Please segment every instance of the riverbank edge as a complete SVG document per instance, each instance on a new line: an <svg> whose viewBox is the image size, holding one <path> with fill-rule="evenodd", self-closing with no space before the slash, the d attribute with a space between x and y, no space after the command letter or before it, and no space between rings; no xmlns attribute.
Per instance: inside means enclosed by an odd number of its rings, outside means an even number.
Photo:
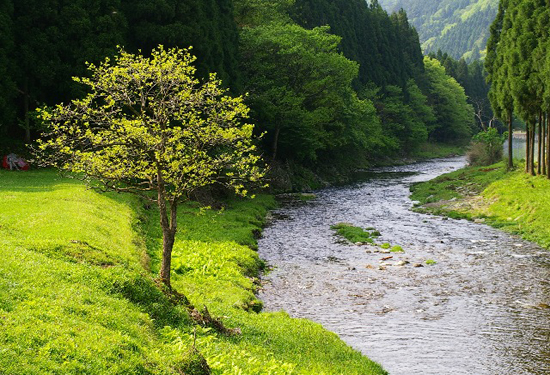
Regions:
<svg viewBox="0 0 550 375"><path fill-rule="evenodd" d="M0 191L9 198L4 213L9 213L1 225L4 264L0 267L5 283L0 285L0 324L3 328L0 340L4 349L0 358L0 368L8 374L23 370L27 373L77 373L90 370L94 373L176 373L185 367L187 359L181 356L193 347L200 351L215 374L227 373L298 374L387 374L381 367L347 345L335 334L308 320L291 318L285 313L257 313L262 306L253 293L261 286L258 279L263 264L254 248L269 209L273 208L273 196L263 195L254 200L236 200L227 202L215 210L204 211L192 204L182 207L178 217L180 228L174 250L173 286L188 296L201 311L205 307L238 335L225 335L210 327L193 326L184 307L173 305L155 289L156 265L161 239L155 207L143 207L137 199L114 194L100 195L75 182L61 179L52 171L0 172ZM113 247L122 233L135 233L123 244L124 250L121 254ZM36 236L20 238L14 230L24 220L28 226L25 230ZM114 204L125 210L122 218L110 209ZM33 220L43 216L56 217L49 223ZM36 276L48 274L48 288ZM67 290L66 275L70 275L71 295ZM96 306L101 308L101 320L97 321ZM30 260L33 274L24 272ZM20 268L21 272L9 274L12 267ZM95 228L102 235L101 241L96 238ZM47 321L57 321L54 328ZM62 229L61 239L56 226ZM44 315L48 320L40 323Z"/></svg>
<svg viewBox="0 0 550 375"><path fill-rule="evenodd" d="M270 168L269 175L270 191L272 194L309 192L332 186L340 186L353 183L356 175L359 170L366 170L371 168L395 166L410 164L430 159L464 155L466 151L465 146L458 146L440 143L426 143L410 154L410 155L398 157L387 157L383 159L372 160L364 165L347 165L341 162L338 166L330 165L317 167L313 169L289 162L285 163L273 163Z"/></svg>
<svg viewBox="0 0 550 375"><path fill-rule="evenodd" d="M523 172L523 168L520 162L516 161L516 169L508 172L503 161L490 166L476 167L469 166L453 172L442 175L430 181L417 183L411 186L411 198L415 203L413 207L414 211L459 219L466 219L481 224L486 224L533 242L545 248L550 250L550 228L546 227L550 219L550 203L548 199L550 195L550 180L543 176L532 176Z"/></svg>

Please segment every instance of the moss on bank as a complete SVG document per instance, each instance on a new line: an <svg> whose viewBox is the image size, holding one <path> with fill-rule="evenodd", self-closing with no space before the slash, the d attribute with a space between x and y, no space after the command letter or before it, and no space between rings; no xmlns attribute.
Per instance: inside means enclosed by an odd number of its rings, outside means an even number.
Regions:
<svg viewBox="0 0 550 375"><path fill-rule="evenodd" d="M194 326L185 308L173 305L156 286L154 280L158 265L160 233L155 208L144 209L138 200L130 196L111 194L101 195L85 189L79 182L59 178L54 171L9 172L0 171L0 314L0 369L3 374L177 374L190 367L183 360L193 343L206 359L214 374L385 374L380 367L346 345L334 334L307 320L290 318L286 313L255 313L262 305L254 295L262 263L253 249L266 212L273 204L272 198L265 196L256 200L228 202L223 211L207 211L199 215L199 209L191 204L180 209L180 228L174 253L173 285L188 296L197 307L207 306L213 315L221 316L226 327L239 327L243 335L225 336L207 328Z"/></svg>
<svg viewBox="0 0 550 375"><path fill-rule="evenodd" d="M548 224L550 220L550 181L542 176L531 176L523 172L523 168L519 166L515 171L507 172L503 162L486 167L469 167L447 174L440 176L433 180L413 185L411 199L419 202L415 209L424 212L449 216L456 218L464 218L480 221L535 242L544 247L550 248L550 228Z"/></svg>

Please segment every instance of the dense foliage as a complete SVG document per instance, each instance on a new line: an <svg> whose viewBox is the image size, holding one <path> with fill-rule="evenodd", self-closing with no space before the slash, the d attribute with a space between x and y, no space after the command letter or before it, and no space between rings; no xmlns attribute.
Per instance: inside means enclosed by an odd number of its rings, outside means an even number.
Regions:
<svg viewBox="0 0 550 375"><path fill-rule="evenodd" d="M503 148L502 146L507 137L507 133L499 134L496 128L490 128L485 131L481 131L474 136L467 154L467 160L469 165L480 166L494 164L502 160Z"/></svg>
<svg viewBox="0 0 550 375"><path fill-rule="evenodd" d="M546 0L505 0L500 2L497 16L491 27L491 33L487 47L487 58L485 63L491 88L489 95L493 109L498 116L508 121L510 129L514 113L527 123L527 154L526 171L531 173L546 174L550 177L550 141L548 125L548 113L550 109L550 61L548 52L550 47L550 37L548 31L548 25L550 21L550 9ZM508 164L511 166L511 156Z"/></svg>
<svg viewBox="0 0 550 375"><path fill-rule="evenodd" d="M293 18L300 25L307 28L326 25L330 25L331 32L342 37L341 50L347 58L356 61L360 64L359 81L363 84L373 82L380 87L390 84L404 86L409 78L415 78L423 71L422 56L416 30L409 24L406 13L401 11L389 16L376 1L368 4L363 0L297 0L292 10Z"/></svg>
<svg viewBox="0 0 550 375"><path fill-rule="evenodd" d="M297 0L212 0L204 1L162 0L129 2L125 0L58 2L49 0L40 2L4 0L2 6L0 62L0 132L9 143L2 146L2 153L13 147L13 140L29 141L40 134L40 124L33 115L35 107L49 106L84 96L86 90L72 82L71 77L86 75L85 62L97 63L116 53L118 44L132 54L140 50L146 55L159 44L169 47L193 47L198 75L205 80L213 71L234 94L245 94L258 134L265 133L260 146L264 154L273 164L307 169L326 174L371 164L385 158L393 159L417 153L429 141L464 143L467 133L462 128L469 127L472 109L457 99L456 83L442 78L434 79L435 70L426 70L416 30L410 25L404 10L389 15L376 1L348 0L327 1Z"/></svg>
<svg viewBox="0 0 550 375"><path fill-rule="evenodd" d="M241 28L241 51L243 71L252 109L260 129L266 131L264 150L274 160L284 162L297 162L315 170L328 164L360 166L382 157L397 157L413 153L428 140L459 143L466 143L473 115L471 107L465 106L465 94L456 91L456 81L444 79L435 86L434 70L426 71L416 31L408 22L404 11L389 15L376 2L368 3L363 1L257 0L236 0L236 17ZM448 104L447 109L438 104L442 101ZM442 113L450 109L449 115Z"/></svg>
<svg viewBox="0 0 550 375"><path fill-rule="evenodd" d="M485 131L489 128L494 127L500 127L501 123L497 119L492 110L488 95L490 86L486 81L487 74L482 61L476 60L468 64L465 59L456 60L448 54L440 50L436 53L430 53L429 56L438 60L445 69L446 73L452 77L463 87L468 99L468 103L472 105L474 111L475 121L478 131Z"/></svg>
<svg viewBox="0 0 550 375"><path fill-rule="evenodd" d="M238 34L232 14L232 0L161 0L149 1L109 0L101 1L77 0L69 2L62 2L51 0L1 0L0 5L0 138L24 139L28 140L38 134L38 130L28 114L37 107L68 101L83 94L82 88L71 80L71 76L83 76L86 71L85 62L97 63L117 52L117 45L123 46L132 53L140 49L146 54L159 44L169 47L194 47L193 53L198 57L197 66L200 75L206 77L209 72L217 72L226 85L238 88L240 76L237 66Z"/></svg>
<svg viewBox="0 0 550 375"><path fill-rule="evenodd" d="M499 0L379 0L380 4L389 11L405 10L409 16L411 22L418 30L424 53L436 52L440 49L448 53L455 59L465 58L469 63L485 55L485 47L489 33L489 25L496 15Z"/></svg>

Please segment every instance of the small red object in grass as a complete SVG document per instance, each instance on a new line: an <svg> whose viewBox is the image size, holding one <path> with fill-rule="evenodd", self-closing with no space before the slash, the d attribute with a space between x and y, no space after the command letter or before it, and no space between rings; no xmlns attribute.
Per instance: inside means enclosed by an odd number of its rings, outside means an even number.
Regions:
<svg viewBox="0 0 550 375"><path fill-rule="evenodd" d="M5 155L2 160L2 166L4 169L13 170L28 170L30 166L24 159L15 154L11 153L12 154Z"/></svg>

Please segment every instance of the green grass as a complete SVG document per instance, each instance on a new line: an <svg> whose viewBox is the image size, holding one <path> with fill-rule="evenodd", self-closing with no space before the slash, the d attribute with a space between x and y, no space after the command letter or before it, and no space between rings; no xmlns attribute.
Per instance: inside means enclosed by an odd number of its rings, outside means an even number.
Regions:
<svg viewBox="0 0 550 375"><path fill-rule="evenodd" d="M550 248L550 186L550 180L542 176L531 176L523 172L521 165L514 171L507 173L503 162L487 167L470 167L441 176L431 181L414 185L411 189L413 193L410 198L426 205L418 207L421 211L471 219L481 218L485 219L485 223L512 233L520 235L524 238L535 242L546 248ZM453 198L457 198L459 204L444 204L438 205L436 202ZM468 196L478 203L461 205L460 201Z"/></svg>
<svg viewBox="0 0 550 375"><path fill-rule="evenodd" d="M437 214L447 213L456 216L460 216L461 212L455 211L450 211L439 205L425 206L426 204L462 199L468 196L474 196L479 194L488 186L493 182L503 178L506 174L506 168L503 162L487 167L468 167L446 174L440 176L430 181L414 184L411 188L411 199L418 202L421 211ZM462 214L467 216L467 212L463 212Z"/></svg>
<svg viewBox="0 0 550 375"><path fill-rule="evenodd" d="M360 227L354 226L348 223L339 223L329 227L333 230L335 230L337 235L342 237L352 243L373 243L373 237L379 236L379 232L375 231L371 232Z"/></svg>
<svg viewBox="0 0 550 375"><path fill-rule="evenodd" d="M255 200L227 202L224 211L201 211L192 204L180 208L180 227L174 251L173 285L198 307L205 304L214 315L221 316L228 327L240 327L242 336L226 336L207 328L194 327L185 308L173 305L158 289L153 279L157 273L160 247L160 232L155 208L144 209L138 200L130 196L111 194L101 195L86 189L79 182L59 178L54 171L2 172L0 177L0 373L7 374L181 374L183 356L193 341L193 332L196 328L196 346L205 357L214 374L384 374L382 369L317 324L306 320L290 318L286 313L255 313L261 305L254 295L258 272L264 266L252 248L267 209L273 205L272 197L263 196Z"/></svg>
<svg viewBox="0 0 550 375"><path fill-rule="evenodd" d="M396 245L391 247L390 251L396 253L404 253L404 251L402 247L398 245Z"/></svg>

